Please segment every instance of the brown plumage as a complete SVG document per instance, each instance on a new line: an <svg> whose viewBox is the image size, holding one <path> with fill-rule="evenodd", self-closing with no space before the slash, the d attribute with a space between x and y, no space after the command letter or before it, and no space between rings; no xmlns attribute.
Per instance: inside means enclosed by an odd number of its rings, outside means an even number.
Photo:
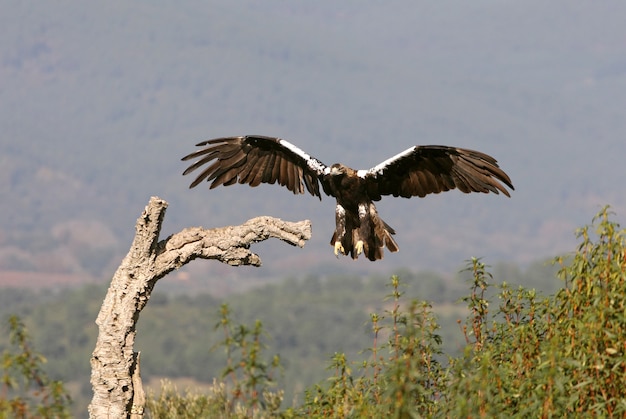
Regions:
<svg viewBox="0 0 626 419"><path fill-rule="evenodd" d="M204 181L211 182L210 189L222 185L226 186L237 183L257 186L262 183L278 183L296 194L303 194L305 190L321 199L320 182L324 193L336 199L336 228L331 241L336 254L350 254L355 260L361 252L372 261L382 259L385 245L392 253L400 250L392 236L396 232L379 217L373 201L379 201L385 195L399 196L407 198L458 189L464 193L477 192L510 195L505 186L514 189L509 177L498 165L493 157L477 151L445 146L414 146L368 170L355 170L340 164L329 166L310 156L292 144L282 139L262 136L241 136L208 140L197 144L201 149L184 157L184 161L198 159L182 173L186 175L200 168L201 172L191 184L191 189Z"/></svg>

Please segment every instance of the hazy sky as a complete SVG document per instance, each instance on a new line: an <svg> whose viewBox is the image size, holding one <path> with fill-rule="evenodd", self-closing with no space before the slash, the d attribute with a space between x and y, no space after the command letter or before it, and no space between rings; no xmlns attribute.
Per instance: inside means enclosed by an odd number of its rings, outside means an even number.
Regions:
<svg viewBox="0 0 626 419"><path fill-rule="evenodd" d="M238 188L188 190L179 159L206 137L255 133L285 137L328 164L340 161L357 168L367 168L414 144L448 144L478 149L496 156L517 187L511 199L499 197L470 197L455 193L419 200L384 200L379 206L382 217L397 229L401 252L380 265L442 269L450 257L453 269L470 255L523 263L574 248L573 229L589 221L603 204L612 204L619 217L626 213L624 153L626 120L626 3L563 1L484 1L208 2L79 3L64 1L51 3L7 1L0 17L0 122L6 133L0 137L3 191L17 198L1 200L0 210L8 215L1 229L11 230L15 216L33 220L29 227L49 231L70 219L94 219L122 238L116 246L122 253L127 249L135 220L151 194L170 200L169 227L234 224L262 213L292 219L311 218L315 236L303 251L280 246L267 250L272 257L289 258L293 267L327 264L334 269L370 269L366 262L336 261L328 244L334 223L333 201L296 197L271 185L255 191ZM54 190L61 187L34 208L32 199L20 199L24 195ZM22 180L16 173L40 173Z"/></svg>

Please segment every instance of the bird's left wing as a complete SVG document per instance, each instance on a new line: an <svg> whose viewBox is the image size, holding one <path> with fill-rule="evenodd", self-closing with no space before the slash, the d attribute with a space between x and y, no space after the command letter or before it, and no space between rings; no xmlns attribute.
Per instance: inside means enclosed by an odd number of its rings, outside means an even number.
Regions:
<svg viewBox="0 0 626 419"><path fill-rule="evenodd" d="M327 170L327 166L290 143L278 138L251 135L245 136L220 138L204 141L197 144L201 149L182 158L183 161L198 159L184 171L183 175L186 175L203 166L203 169L189 187L192 188L204 181L212 182L210 188L214 188L220 185L228 186L237 182L257 186L261 183L278 183L296 194L304 194L304 186L309 193L320 198L319 179Z"/></svg>
<svg viewBox="0 0 626 419"><path fill-rule="evenodd" d="M501 191L505 196L510 196L504 184L513 190L514 188L509 177L498 165L494 158L481 152L453 147L433 145L429 146L414 146L368 170L358 170L358 175L366 180L369 195L371 199L380 199L381 195L388 195L399 196L408 198L414 196L423 197L428 194L446 191L457 188L464 193L477 192L487 193L492 192L497 194Z"/></svg>

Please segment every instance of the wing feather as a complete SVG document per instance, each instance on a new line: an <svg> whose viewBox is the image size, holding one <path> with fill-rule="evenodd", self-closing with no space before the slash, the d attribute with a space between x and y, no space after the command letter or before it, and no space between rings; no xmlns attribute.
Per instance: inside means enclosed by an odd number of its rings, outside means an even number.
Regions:
<svg viewBox="0 0 626 419"><path fill-rule="evenodd" d="M297 168L293 165L287 165L287 187L295 193L299 193L299 188L297 188L296 182L297 182L296 178L297 176L295 172Z"/></svg>
<svg viewBox="0 0 626 419"><path fill-rule="evenodd" d="M246 162L246 168L242 172L240 176L241 180L239 183L246 183L250 185L254 182L254 179L256 175L256 170L259 164L259 155L256 151L252 151L248 156Z"/></svg>
<svg viewBox="0 0 626 419"><path fill-rule="evenodd" d="M254 175L252 174L259 156L254 155L248 155L245 165L242 168L238 175L240 184L249 184L252 179Z"/></svg>
<svg viewBox="0 0 626 419"><path fill-rule="evenodd" d="M437 180L434 174L437 170L436 166L430 164L427 170L420 172L420 173L424 178L424 186L427 191L433 191L433 193L438 193L442 191L442 186L441 182Z"/></svg>
<svg viewBox="0 0 626 419"><path fill-rule="evenodd" d="M196 186L203 181L209 176L210 176L212 172L215 168L216 164L213 164L208 168L202 171L191 184L190 187L194 187ZM192 169L192 171L199 167L211 160L208 160L202 159L202 164L200 164L196 163Z"/></svg>
<svg viewBox="0 0 626 419"><path fill-rule="evenodd" d="M207 171L211 170L211 174L206 177L207 182L208 181L214 180L210 187L212 189L222 184L229 185L236 182L237 175L240 171L241 166L245 163L245 156L243 153L234 154L227 159L218 161L206 170ZM218 165L218 167L213 168L214 165Z"/></svg>
<svg viewBox="0 0 626 419"><path fill-rule="evenodd" d="M370 198L377 200L383 195L389 195L407 197L416 196L423 197L428 194L444 192L455 188L465 193L476 192L510 195L506 187L515 190L509 177L498 165L494 158L486 154L473 150L443 146L414 146L366 171L358 171L359 175L366 179Z"/></svg>
<svg viewBox="0 0 626 419"><path fill-rule="evenodd" d="M281 186L286 186L288 182L288 161L285 159L281 159L279 167L280 167L280 174L279 181Z"/></svg>
<svg viewBox="0 0 626 419"><path fill-rule="evenodd" d="M275 183L276 179L273 175L274 168L276 155L271 153L266 156L268 160L263 173L263 182L271 184Z"/></svg>
<svg viewBox="0 0 626 419"><path fill-rule="evenodd" d="M209 155L203 157L187 168L183 174L184 175L185 175L195 170L199 167L204 165L214 159L214 157L209 153L208 152ZM203 155L208 153L202 153L197 155L198 156Z"/></svg>
<svg viewBox="0 0 626 419"><path fill-rule="evenodd" d="M211 190L212 189L220 185L229 185L235 183L237 176L238 168L233 168L229 170L222 170L218 173L214 173L210 176L215 178L210 186ZM209 181L212 179L206 179Z"/></svg>
<svg viewBox="0 0 626 419"><path fill-rule="evenodd" d="M314 177L312 177L309 173L305 173L303 177L304 179L305 185L309 193L315 196L319 195L319 185Z"/></svg>
<svg viewBox="0 0 626 419"><path fill-rule="evenodd" d="M280 182L281 164L281 159L275 159L274 163L272 165L272 178L275 180L271 183L273 183L277 182L282 186Z"/></svg>
<svg viewBox="0 0 626 419"><path fill-rule="evenodd" d="M423 173L421 172L412 171L408 173L410 177L411 181L410 183L405 183L401 196L408 198L414 194L420 197L424 197L427 193L425 189L425 183L422 178L423 178Z"/></svg>
<svg viewBox="0 0 626 419"><path fill-rule="evenodd" d="M278 183L296 194L305 193L305 188L310 194L321 198L319 183L327 166L287 141L278 138L261 136L241 136L211 139L197 144L201 149L183 157L182 161L195 160L182 174L187 175L201 168L200 173L193 181L189 187L194 187L206 180L211 183L210 187L214 188L220 185L228 186L237 182L253 186L257 186L262 183Z"/></svg>
<svg viewBox="0 0 626 419"><path fill-rule="evenodd" d="M263 175L267 161L267 157L264 155L259 155L257 160L254 166L254 170L251 173L252 177L249 183L250 186L255 187L261 184L263 179Z"/></svg>
<svg viewBox="0 0 626 419"><path fill-rule="evenodd" d="M294 181L299 192L300 193L304 193L304 188L302 180L302 168L298 167L299 166L294 166L294 174Z"/></svg>

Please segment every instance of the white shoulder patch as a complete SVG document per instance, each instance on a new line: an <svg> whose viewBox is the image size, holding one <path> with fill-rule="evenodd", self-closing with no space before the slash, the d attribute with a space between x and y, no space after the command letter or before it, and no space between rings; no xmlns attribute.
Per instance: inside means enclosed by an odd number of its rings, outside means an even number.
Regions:
<svg viewBox="0 0 626 419"><path fill-rule="evenodd" d="M319 174L328 174L331 170L325 165L323 163L316 159L311 157L307 162L307 164L311 169L315 171Z"/></svg>
<svg viewBox="0 0 626 419"><path fill-rule="evenodd" d="M360 170L357 172L358 176L364 178L368 175L372 175L376 176L382 174L382 173L386 167L398 160L409 155L414 152L417 147L418 146L414 146L402 152L395 155L373 167L368 170Z"/></svg>
<svg viewBox="0 0 626 419"><path fill-rule="evenodd" d="M311 169L315 171L319 174L325 173L328 169L326 165L314 158L293 144L287 141L282 139L278 139L278 141L281 145L303 158L307 162L307 166Z"/></svg>

